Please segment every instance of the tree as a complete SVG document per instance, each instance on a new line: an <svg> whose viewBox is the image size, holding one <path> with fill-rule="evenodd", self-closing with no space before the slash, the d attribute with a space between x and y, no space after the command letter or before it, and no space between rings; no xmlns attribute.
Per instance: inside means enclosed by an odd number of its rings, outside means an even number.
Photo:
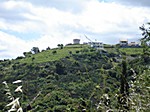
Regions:
<svg viewBox="0 0 150 112"><path fill-rule="evenodd" d="M46 49L46 50L50 50L50 47L49 47L47 48Z"/></svg>
<svg viewBox="0 0 150 112"><path fill-rule="evenodd" d="M56 62L56 73L60 75L65 75L66 74L65 69L65 67L63 63L62 62L58 62L57 64Z"/></svg>
<svg viewBox="0 0 150 112"><path fill-rule="evenodd" d="M58 44L58 46L57 44L58 48L63 49L63 44Z"/></svg>
<svg viewBox="0 0 150 112"><path fill-rule="evenodd" d="M63 49L64 45L62 43L61 45L61 49Z"/></svg>
<svg viewBox="0 0 150 112"><path fill-rule="evenodd" d="M129 95L129 86L127 80L127 64L125 60L123 60L122 63L122 68L121 81L120 93L122 94Z"/></svg>
<svg viewBox="0 0 150 112"><path fill-rule="evenodd" d="M40 52L39 48L38 47L34 47L30 50L35 54L36 54Z"/></svg>
<svg viewBox="0 0 150 112"><path fill-rule="evenodd" d="M69 51L70 57L72 55L72 51Z"/></svg>
<svg viewBox="0 0 150 112"><path fill-rule="evenodd" d="M30 57L32 53L30 52L23 52L23 55L26 57Z"/></svg>
<svg viewBox="0 0 150 112"><path fill-rule="evenodd" d="M130 108L129 101L129 83L128 85L129 81L126 79L128 79L127 76L128 78L127 68L127 64L126 59L123 59L121 65L122 65L121 68L122 68L121 73L122 71L120 78L120 93L121 94L117 95L118 100L119 112L123 111L124 112L128 112Z"/></svg>
<svg viewBox="0 0 150 112"><path fill-rule="evenodd" d="M55 50L53 51L52 52L53 55L57 53L57 51Z"/></svg>
<svg viewBox="0 0 150 112"><path fill-rule="evenodd" d="M148 62L150 53L149 47L150 45L150 27L146 28L146 26L144 25L138 28L142 31L142 35L143 37L139 40L141 41L141 45L143 48L143 58L145 62ZM147 23L147 25L150 25L150 23Z"/></svg>
<svg viewBox="0 0 150 112"><path fill-rule="evenodd" d="M142 37L141 40L141 41L148 42L150 41L150 27L146 28L146 27L147 26L143 25L140 27L139 28L142 32L143 39ZM150 23L147 23L147 25L150 25Z"/></svg>

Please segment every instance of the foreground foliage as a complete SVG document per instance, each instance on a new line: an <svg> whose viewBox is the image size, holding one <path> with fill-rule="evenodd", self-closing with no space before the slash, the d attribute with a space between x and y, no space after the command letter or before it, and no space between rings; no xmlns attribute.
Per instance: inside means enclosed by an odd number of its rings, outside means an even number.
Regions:
<svg viewBox="0 0 150 112"><path fill-rule="evenodd" d="M141 50L133 55L127 52L133 49L120 49L110 48L106 51L98 51L94 49L86 47L79 47L75 48L69 47L68 48L47 50L40 53L28 56L22 59L10 60L2 61L0 64L0 81L6 81L11 85L9 85L12 90L16 87L10 83L16 80L22 80L23 90L22 97L21 101L22 101L21 105L24 111L37 112L41 112L45 111L50 112L56 111L57 112L74 112L72 111L81 112L83 111L88 112L123 111L139 111L148 112L150 103L150 84L149 86L150 78L150 72L149 68L150 66L150 61L146 63L140 56ZM2 85L0 85L0 98L0 110L5 111L5 105L7 105L9 101L3 93L5 87ZM120 92L121 85L125 78L129 86L128 90L128 94L123 95L124 91ZM126 74L126 77L120 77ZM56 51L55 54L51 52ZM125 68L123 71L123 67Z"/></svg>

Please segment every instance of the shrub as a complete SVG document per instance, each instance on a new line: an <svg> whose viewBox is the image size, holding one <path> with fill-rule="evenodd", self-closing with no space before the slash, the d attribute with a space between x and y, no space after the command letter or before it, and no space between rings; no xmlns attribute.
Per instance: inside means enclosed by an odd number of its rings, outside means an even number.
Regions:
<svg viewBox="0 0 150 112"><path fill-rule="evenodd" d="M64 105L57 105L59 106L55 106L53 110L55 112L66 112L67 111L66 108L68 108Z"/></svg>
<svg viewBox="0 0 150 112"><path fill-rule="evenodd" d="M77 53L81 52L77 50L76 53Z"/></svg>
<svg viewBox="0 0 150 112"><path fill-rule="evenodd" d="M51 52L53 53L51 54L56 54L58 52L55 50Z"/></svg>
<svg viewBox="0 0 150 112"><path fill-rule="evenodd" d="M20 56L16 58L16 60L19 59L23 59L25 57L22 56Z"/></svg>
<svg viewBox="0 0 150 112"><path fill-rule="evenodd" d="M111 63L107 63L102 67L105 69L111 69L113 67Z"/></svg>

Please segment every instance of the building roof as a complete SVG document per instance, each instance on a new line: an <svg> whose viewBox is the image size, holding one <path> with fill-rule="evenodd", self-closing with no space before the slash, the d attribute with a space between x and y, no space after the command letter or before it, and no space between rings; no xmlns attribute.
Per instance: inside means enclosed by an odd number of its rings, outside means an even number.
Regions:
<svg viewBox="0 0 150 112"><path fill-rule="evenodd" d="M73 41L80 41L80 39L73 39Z"/></svg>
<svg viewBox="0 0 150 112"><path fill-rule="evenodd" d="M120 41L129 41L126 39L120 39Z"/></svg>

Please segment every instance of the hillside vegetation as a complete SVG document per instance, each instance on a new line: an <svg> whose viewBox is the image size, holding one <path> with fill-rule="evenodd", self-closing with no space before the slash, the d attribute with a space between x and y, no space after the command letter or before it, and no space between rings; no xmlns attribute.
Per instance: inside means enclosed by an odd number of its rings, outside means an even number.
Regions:
<svg viewBox="0 0 150 112"><path fill-rule="evenodd" d="M150 111L149 104L150 106L150 77L150 69L149 71L150 63L150 58L146 63L142 57L142 49L136 48L107 48L106 51L100 50L96 50L88 46L74 45L76 46L71 46L67 46L62 49L58 48L44 51L36 54L29 54L24 57L19 57L14 60L6 60L0 62L0 82L6 81L9 85L12 91L12 94L17 97L21 95L21 105L24 111L37 112L103 112L107 111L111 112L124 111L129 111L134 112L139 110L142 112L146 112ZM5 93L5 86L1 84L0 87L0 108L1 112L5 112L9 107L4 107L10 102ZM18 94L13 91L16 85L11 83L16 80L22 80L23 92L22 94ZM129 84L128 91L120 89ZM127 77L122 76L126 75Z"/></svg>

